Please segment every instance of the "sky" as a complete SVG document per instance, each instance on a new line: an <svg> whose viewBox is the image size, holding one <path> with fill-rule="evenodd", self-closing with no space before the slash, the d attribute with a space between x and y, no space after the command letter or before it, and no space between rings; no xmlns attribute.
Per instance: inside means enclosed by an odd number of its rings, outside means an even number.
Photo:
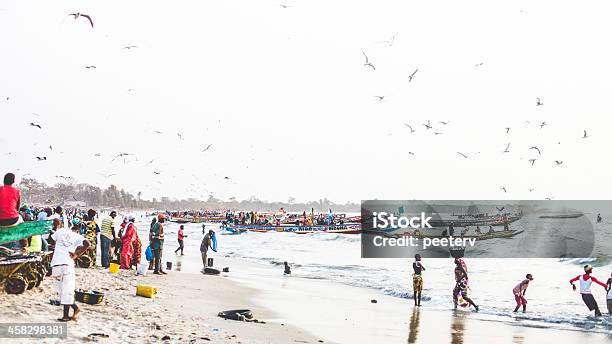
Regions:
<svg viewBox="0 0 612 344"><path fill-rule="evenodd" d="M207 198L210 194L223 199L256 197L267 201L305 201L326 198L337 202L388 199L609 199L611 106L612 52L608 43L611 30L608 2L538 1L489 2L483 1L191 1L172 3L165 1L0 1L0 116L3 124L0 139L0 166L22 177L33 177L51 184L63 181L57 175L104 187L114 184L145 197ZM79 12L92 16L93 29L85 18L74 19L67 14ZM376 69L364 65L364 52Z"/></svg>

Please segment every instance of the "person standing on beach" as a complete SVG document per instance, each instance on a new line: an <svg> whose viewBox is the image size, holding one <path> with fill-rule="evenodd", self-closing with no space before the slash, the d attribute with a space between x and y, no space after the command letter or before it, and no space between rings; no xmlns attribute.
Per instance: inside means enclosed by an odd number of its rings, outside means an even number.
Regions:
<svg viewBox="0 0 612 344"><path fill-rule="evenodd" d="M178 242L179 246L175 251L175 255L180 249L181 253L181 256L185 254L183 253L184 247L184 238L188 236L184 235L184 225L180 225L180 226L177 236L178 234Z"/></svg>
<svg viewBox="0 0 612 344"><path fill-rule="evenodd" d="M136 228L134 224L135 220L135 217L129 214L128 219L128 224L122 237L122 246L120 264L120 269L131 269L134 253L134 248L137 235Z"/></svg>
<svg viewBox="0 0 612 344"><path fill-rule="evenodd" d="M110 212L109 216L102 221L101 226L100 238L101 250L101 263L102 267L108 268L110 265L111 243L116 241L116 238L114 220L118 214L114 210Z"/></svg>
<svg viewBox="0 0 612 344"><path fill-rule="evenodd" d="M413 263L413 283L414 297L413 295L415 306L421 306L421 295L423 287L423 282L422 271L425 271L425 269L421 262L421 255L416 253L415 257L415 261Z"/></svg>
<svg viewBox="0 0 612 344"><path fill-rule="evenodd" d="M77 316L80 311L79 307L75 304L74 291L76 286L75 271L75 261L89 249L90 242L78 233L81 227L79 219L74 219L72 231L65 227L61 227L54 233L51 236L55 243L54 253L50 264L52 268L52 275L55 280L55 289L60 297L60 304L63 305L63 317L57 320L64 322L77 319ZM73 316L69 317L69 311L71 307L73 310Z"/></svg>
<svg viewBox="0 0 612 344"><path fill-rule="evenodd" d="M208 248L212 248L212 236L214 232L212 230L208 230L210 231L203 237L200 248L203 265L202 273L203 272L204 272L207 266L207 254Z"/></svg>
<svg viewBox="0 0 612 344"><path fill-rule="evenodd" d="M164 230L163 226L165 222L166 218L165 214L158 214L158 222L154 224L151 230L151 247L153 251L154 257L154 274L166 274L166 272L162 270L161 263L162 255L164 240Z"/></svg>
<svg viewBox="0 0 612 344"><path fill-rule="evenodd" d="M591 292L591 287L592 281L604 287L608 291L608 286L602 282L591 276L593 268L592 266L587 264L584 267L585 274L577 276L569 281L574 291L577 289L574 282L579 281L580 285L580 291L583 301L590 311L595 311L595 316L600 316L602 315L599 309L596 301Z"/></svg>
<svg viewBox="0 0 612 344"><path fill-rule="evenodd" d="M20 190L12 186L15 181L15 175L12 173L7 173L4 177L4 184L0 188L0 226L12 226L24 221L19 214L20 204Z"/></svg>
<svg viewBox="0 0 612 344"><path fill-rule="evenodd" d="M516 306L513 312L517 312L522 305L523 309L523 312L526 312L527 301L524 297L528 286L530 282L534 279L531 274L527 274L525 280L521 281L518 285L514 287L513 292L515 299L517 305Z"/></svg>

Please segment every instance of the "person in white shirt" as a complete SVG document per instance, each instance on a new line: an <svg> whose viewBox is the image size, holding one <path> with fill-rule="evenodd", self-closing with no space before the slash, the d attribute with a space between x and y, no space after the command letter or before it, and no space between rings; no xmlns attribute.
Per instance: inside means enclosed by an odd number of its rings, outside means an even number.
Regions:
<svg viewBox="0 0 612 344"><path fill-rule="evenodd" d="M51 263L52 271L52 275L55 280L55 289L60 297L60 303L63 307L63 317L57 320L64 322L72 320L76 320L77 316L80 311L79 307L75 304L74 292L76 283L75 278L75 260L79 258L89 247L91 243L78 233L81 227L80 220L75 218L71 221L73 225L72 230L65 227L59 229L51 236L55 243L55 249ZM73 316L69 317L69 311L71 307L73 310Z"/></svg>

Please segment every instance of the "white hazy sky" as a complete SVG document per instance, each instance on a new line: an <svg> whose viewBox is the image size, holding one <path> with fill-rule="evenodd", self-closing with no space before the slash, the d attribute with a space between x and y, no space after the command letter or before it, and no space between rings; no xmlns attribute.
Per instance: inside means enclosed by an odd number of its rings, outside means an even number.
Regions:
<svg viewBox="0 0 612 344"><path fill-rule="evenodd" d="M158 196L244 198L254 195L264 200L315 200L325 197L339 202L372 199L512 199L552 197L556 199L609 199L612 189L610 178L612 59L609 38L612 27L609 1L377 1L268 0L196 1L0 1L0 120L0 167L52 183L60 181L55 175L73 176L77 180L105 187L112 183L149 198ZM96 26L93 30L83 17L76 21L66 15L77 11L91 15ZM120 152L135 154L137 158L111 160ZM363 66L365 50L377 71ZM427 130L422 124L430 119L435 129ZM34 156L48 156L47 162L37 162ZM42 130L28 126L29 121L41 124ZM541 148L542 155L528 148L534 144ZM418 67L414 80L408 83L408 76ZM540 97L545 105L536 107L536 97ZM591 137L581 140L584 128ZM501 153L510 142L510 153ZM396 35L392 45L383 43ZM411 134L405 123L417 130ZM457 151L470 155L466 160ZM531 168L530 158L538 159Z"/></svg>

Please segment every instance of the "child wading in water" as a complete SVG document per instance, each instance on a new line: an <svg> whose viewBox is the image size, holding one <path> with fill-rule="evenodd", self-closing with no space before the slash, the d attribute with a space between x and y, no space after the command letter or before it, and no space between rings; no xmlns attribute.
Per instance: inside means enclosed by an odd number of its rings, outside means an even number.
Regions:
<svg viewBox="0 0 612 344"><path fill-rule="evenodd" d="M514 287L513 292L515 299L517 304L513 312L517 312L522 305L523 308L523 312L526 312L527 301L524 297L528 286L530 282L534 279L531 274L527 274L525 280L521 281L518 285Z"/></svg>
<svg viewBox="0 0 612 344"><path fill-rule="evenodd" d="M577 289L574 282L579 281L580 285L580 291L583 301L590 311L595 311L595 316L600 316L602 315L599 309L596 301L591 292L591 287L592 281L604 287L608 292L608 286L591 275L593 268L591 265L585 265L584 268L585 274L577 276L569 281L574 291Z"/></svg>
<svg viewBox="0 0 612 344"><path fill-rule="evenodd" d="M415 306L421 306L421 297L423 286L423 282L422 271L425 271L425 269L421 262L421 258L420 254L415 254L415 262L413 262L413 278L414 302Z"/></svg>

